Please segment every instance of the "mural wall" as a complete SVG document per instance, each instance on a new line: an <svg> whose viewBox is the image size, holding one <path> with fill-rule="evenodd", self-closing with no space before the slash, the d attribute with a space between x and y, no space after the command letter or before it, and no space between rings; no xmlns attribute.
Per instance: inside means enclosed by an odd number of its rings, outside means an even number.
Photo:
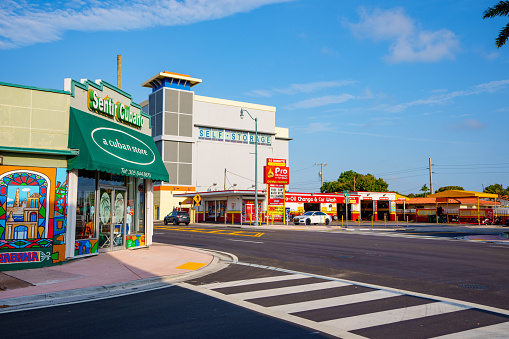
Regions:
<svg viewBox="0 0 509 339"><path fill-rule="evenodd" d="M67 223L67 172L65 168L46 168L34 167L0 166L0 270L10 270L48 266L65 260L65 235Z"/></svg>

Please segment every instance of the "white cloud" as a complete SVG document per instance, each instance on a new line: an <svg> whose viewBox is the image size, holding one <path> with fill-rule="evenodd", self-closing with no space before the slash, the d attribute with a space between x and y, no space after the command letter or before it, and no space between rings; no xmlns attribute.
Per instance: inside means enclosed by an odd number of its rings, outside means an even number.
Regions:
<svg viewBox="0 0 509 339"><path fill-rule="evenodd" d="M404 111L410 107L424 105L438 105L447 103L454 99L454 98L495 92L507 88L509 85L509 79L507 80L501 80L493 81L477 85L471 89L465 90L461 90L435 95L405 103L390 106L388 105L381 105L375 108L387 112L396 113Z"/></svg>
<svg viewBox="0 0 509 339"><path fill-rule="evenodd" d="M311 93L325 89L339 87L349 85L355 83L355 81L343 80L339 80L335 81L328 81L314 82L302 84L292 84L285 88L273 88L269 90L254 90L246 94L253 96L270 97L277 94L294 95L304 93Z"/></svg>
<svg viewBox="0 0 509 339"><path fill-rule="evenodd" d="M387 10L376 9L369 11L363 7L359 9L360 21L357 23L347 23L354 35L360 38L369 38L375 41L392 41L389 49L390 53L385 59L390 62L433 62L445 59L455 59L455 53L459 50L459 42L454 33L446 29L442 29L435 31L429 31L423 30L406 14L402 8L398 8Z"/></svg>
<svg viewBox="0 0 509 339"><path fill-rule="evenodd" d="M341 94L339 95L332 95L314 98L307 99L287 106L284 108L291 109L299 109L312 108L324 106L334 104L342 103L355 98L353 95L347 94Z"/></svg>
<svg viewBox="0 0 509 339"><path fill-rule="evenodd" d="M486 124L475 119L467 119L465 120L455 124L450 124L447 126L451 129L458 130L464 130L462 129L471 130L480 130L485 129L486 125Z"/></svg>
<svg viewBox="0 0 509 339"><path fill-rule="evenodd" d="M13 202L14 200L15 199L9 198L7 198L7 202Z"/></svg>
<svg viewBox="0 0 509 339"><path fill-rule="evenodd" d="M6 49L59 40L66 31L126 31L161 26L171 26L191 24L202 21L218 19L242 12L247 12L262 6L277 3L295 1L293 0L163 0L152 2L144 0L122 0L112 3L92 0L80 1L58 1L42 3L35 0L22 0L18 1L2 0L0 4L0 49Z"/></svg>
<svg viewBox="0 0 509 339"><path fill-rule="evenodd" d="M32 190L29 188L23 188L22 191L25 192L29 192Z"/></svg>
<svg viewBox="0 0 509 339"><path fill-rule="evenodd" d="M330 131L334 130L333 126L329 123L310 123L305 129L305 133L314 133L321 132Z"/></svg>

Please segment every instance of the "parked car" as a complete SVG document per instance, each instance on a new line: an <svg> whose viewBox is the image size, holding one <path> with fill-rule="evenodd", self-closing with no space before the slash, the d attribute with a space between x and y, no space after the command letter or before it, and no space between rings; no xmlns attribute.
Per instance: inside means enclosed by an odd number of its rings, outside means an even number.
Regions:
<svg viewBox="0 0 509 339"><path fill-rule="evenodd" d="M181 223L185 223L185 225L189 225L190 220L189 213L187 212L178 211L174 211L170 213L164 218L164 224L166 225L170 223L173 223L174 225L178 225Z"/></svg>
<svg viewBox="0 0 509 339"><path fill-rule="evenodd" d="M323 223L323 224L327 225L333 220L330 216L323 212L315 211L310 211L308 212L307 212L303 215L298 216L293 219L295 225L303 224L307 225Z"/></svg>

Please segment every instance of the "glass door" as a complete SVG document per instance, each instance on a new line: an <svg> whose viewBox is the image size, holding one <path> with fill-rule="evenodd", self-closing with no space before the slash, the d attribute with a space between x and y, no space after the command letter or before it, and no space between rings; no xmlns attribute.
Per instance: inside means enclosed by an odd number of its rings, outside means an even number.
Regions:
<svg viewBox="0 0 509 339"><path fill-rule="evenodd" d="M99 196L98 200L99 204L98 208L99 210L98 216L99 234L99 248L104 249L110 249L112 244L112 234L111 229L113 212L112 214L112 197L113 189L109 188L101 187L99 191Z"/></svg>
<svg viewBox="0 0 509 339"><path fill-rule="evenodd" d="M99 204L98 222L99 228L99 248L106 250L120 249L124 247L126 233L125 228L126 196L126 190L121 188L100 187L98 200Z"/></svg>
<svg viewBox="0 0 509 339"><path fill-rule="evenodd" d="M112 248L124 248L126 230L125 232L125 228L126 196L126 190L117 188L113 190L114 208L114 216L113 218L114 222Z"/></svg>

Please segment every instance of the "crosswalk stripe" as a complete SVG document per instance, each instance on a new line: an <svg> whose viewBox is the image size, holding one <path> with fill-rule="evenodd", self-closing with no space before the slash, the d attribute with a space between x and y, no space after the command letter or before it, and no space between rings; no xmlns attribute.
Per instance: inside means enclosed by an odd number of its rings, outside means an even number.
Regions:
<svg viewBox="0 0 509 339"><path fill-rule="evenodd" d="M509 333L509 322L502 323L478 328L464 331L436 337L432 339L485 339L483 338L498 339L507 338L507 333Z"/></svg>
<svg viewBox="0 0 509 339"><path fill-rule="evenodd" d="M382 325L414 319L464 310L469 309L469 307L440 302L436 302L427 304L409 307L390 310L372 313L320 322L322 324L336 327L346 331L351 331L364 328Z"/></svg>
<svg viewBox="0 0 509 339"><path fill-rule="evenodd" d="M286 313L294 313L318 309L330 307L339 306L362 302L388 298L402 295L401 293L379 290L375 291L355 294L330 298L295 303L268 307L271 310Z"/></svg>
<svg viewBox="0 0 509 339"><path fill-rule="evenodd" d="M298 279L311 278L310 276L302 274L293 274L289 275L285 275L269 277L249 279L225 282L220 282L201 285L199 286L208 289L215 289L229 287L234 287L248 285L257 284L261 283L274 282Z"/></svg>
<svg viewBox="0 0 509 339"><path fill-rule="evenodd" d="M337 281L328 281L324 282L302 285L270 289L232 294L228 296L239 299L244 300L259 298L276 296L289 294L306 292L311 291L331 288L347 286L351 284Z"/></svg>

